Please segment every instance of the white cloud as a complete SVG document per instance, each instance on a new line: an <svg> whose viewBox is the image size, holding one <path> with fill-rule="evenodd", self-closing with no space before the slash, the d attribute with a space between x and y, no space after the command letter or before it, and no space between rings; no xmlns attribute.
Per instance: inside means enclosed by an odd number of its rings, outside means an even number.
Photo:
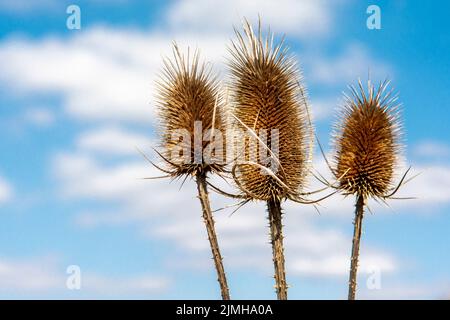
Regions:
<svg viewBox="0 0 450 320"><path fill-rule="evenodd" d="M183 189L179 190L180 181L171 184L167 179L144 181L135 178L160 175L158 171L149 166L144 159L135 161L127 160L113 166L104 164L80 150L74 153L61 155L56 158L56 174L60 179L62 190L67 196L90 199L98 199L118 203L117 210L113 212L98 212L92 211L81 214L76 222L81 226L96 227L103 225L114 225L135 224L144 236L171 242L186 255L176 267L190 266L196 268L210 268L209 249L205 229L200 216L200 209L193 181L188 180ZM284 204L286 214L284 215L287 268L290 274L309 277L330 277L347 278L349 265L349 248L351 244L351 237L332 224L327 228L317 226L324 217L344 219L350 224L353 218L354 200L350 197L337 201L339 194L321 203L320 209L323 215L317 215L312 206L302 206L289 202ZM216 225L227 268L243 270L255 270L267 274L271 274L271 253L268 241L266 213L264 204L248 204L230 217L230 210L215 212ZM406 206L409 212L416 212L421 205L429 203L447 203L450 199L447 173L450 173L450 168L430 165L426 170L422 167L415 167L416 171L425 171L422 175L409 183L403 191L409 196L421 191L423 199L401 202L401 206ZM361 252L361 274L370 274L370 267L377 266L384 274L397 271L401 263L387 251L363 245ZM211 193L211 202L214 209L222 208L234 202ZM329 172L320 156L316 156L316 168L323 173ZM371 204L372 211L381 213L386 211ZM230 191L228 187L213 177L213 182ZM316 182L311 184L311 189L315 189L319 186ZM395 201L389 202L395 208ZM414 189L406 189L412 185Z"/></svg>
<svg viewBox="0 0 450 320"><path fill-rule="evenodd" d="M156 173L144 160L123 164L112 168L104 167L100 167L93 159L86 155L80 155L60 154L55 158L54 165L54 170L56 175L63 183L64 187L62 191L66 196L75 197L95 197L98 199L108 200L123 199L141 191L144 184L143 178Z"/></svg>
<svg viewBox="0 0 450 320"><path fill-rule="evenodd" d="M90 296L95 295L102 298L114 296L117 297L128 294L160 294L168 288L170 281L164 277L145 274L122 277L106 276L81 268L81 290L68 290L66 285L69 274L66 273L67 266L64 266L54 258L42 257L30 259L10 259L0 258L0 295L4 294L9 296L14 293L19 294L21 298L26 298L28 294L39 293L57 293L60 298L67 294L72 294L80 297L86 294Z"/></svg>
<svg viewBox="0 0 450 320"><path fill-rule="evenodd" d="M24 117L26 122L41 127L45 127L49 126L53 124L55 120L55 116L54 115L50 110L43 108L29 108L25 113Z"/></svg>
<svg viewBox="0 0 450 320"><path fill-rule="evenodd" d="M82 289L104 297L113 296L119 297L118 296L130 294L149 294L158 295L166 291L170 282L167 278L145 275L141 276L123 277L107 277L94 274L89 274L83 277L82 282Z"/></svg>
<svg viewBox="0 0 450 320"><path fill-rule="evenodd" d="M175 29L185 29L202 33L222 33L229 34L232 29L232 25L239 26L243 17L247 18L254 22L258 20L258 15L260 15L265 25L270 25L272 30L279 34L286 33L304 38L310 38L329 33L333 22L332 14L335 3L318 0L283 0L279 1L263 0L253 0L241 1L237 0L223 1L195 0L189 0L187 1L176 1L168 11L168 21L170 26Z"/></svg>
<svg viewBox="0 0 450 320"><path fill-rule="evenodd" d="M120 225L137 222L148 237L164 239L173 243L178 247L186 249L195 256L201 255L206 257L209 252L204 227L199 216L200 210L193 181L188 181L182 190L178 189L179 183L169 183L168 179L145 181L137 179L146 176L156 176L160 174L143 160L127 161L108 167L86 153L84 148L77 153L60 155L55 161L57 174L62 184L62 192L71 197L92 198L108 201L116 201L119 205L115 212L84 212L76 221L80 225L93 227L108 224ZM348 267L348 249L351 243L350 237L343 234L337 229L325 229L316 227L314 219L317 215L311 206L299 206L288 201L284 206L288 214L285 215L286 249L289 255L288 268L295 274L314 276L344 276ZM245 207L231 217L228 217L230 210L216 212L217 227L229 267L256 268L270 272L270 249L268 244L264 205L254 204ZM400 207L407 206L409 212L415 212L430 203L443 204L449 202L448 187L446 182L450 181L446 174L449 169L445 167L429 166L425 172L405 187L404 192L408 195L414 195L419 192L424 195L422 200L402 201ZM320 209L323 215L351 220L354 212L354 201L351 197L345 198L338 195L322 202ZM399 262L387 253L383 253L378 249L370 248L362 254L362 267L375 264L387 272L396 271ZM211 193L213 208L217 209L229 205L230 201ZM320 156L316 156L316 169L325 174L329 171ZM380 213L388 210L371 203L372 210ZM311 189L317 189L320 185L316 182L311 185ZM416 171L423 171L422 167L415 166ZM242 238L242 231L246 236Z"/></svg>
<svg viewBox="0 0 450 320"><path fill-rule="evenodd" d="M55 172L61 183L61 190L66 196L116 202L116 212L83 212L76 221L80 226L93 227L103 225L135 223L147 237L172 243L184 252L190 252L184 264L199 264L205 266L209 252L206 232L202 221L194 181L187 181L183 189L179 190L180 181L172 184L166 179L160 180L140 181L136 178L148 175L155 176L160 173L148 166L143 158L141 162L125 161L115 166L107 166L81 153L60 155L55 161ZM325 229L316 227L314 220L316 216L314 209L309 207L301 209L291 203L285 206L286 212L285 218L286 248L288 259L288 268L295 274L311 276L343 276L348 267L348 247L351 243L351 238L334 229ZM233 268L256 269L262 272L271 272L270 246L268 243L266 211L262 203L248 205L230 217L230 210L216 212L216 225L227 266ZM395 270L398 266L388 255L379 253L375 254L371 251L364 259L374 262L389 271ZM211 193L211 202L214 210L234 203L229 200ZM318 264L324 264L323 269L313 267ZM218 179L213 179L214 183L220 183ZM330 254L335 260L329 261Z"/></svg>
<svg viewBox="0 0 450 320"><path fill-rule="evenodd" d="M171 183L166 179L144 181L137 179L146 176L156 176L161 174L146 163L144 159L137 161L126 160L114 165L105 165L80 150L71 154L63 154L55 159L55 172L61 183L61 190L66 196L78 198L94 199L118 203L115 212L98 212L92 211L81 214L76 222L81 226L96 227L103 225L121 225L134 223L145 236L162 241L168 241L187 254L183 265L207 268L209 249L203 222L200 217L200 207L196 195L195 184L190 179L180 191L178 187L181 182ZM285 213L284 219L287 268L291 274L310 277L335 277L346 278L349 266L349 249L351 245L351 236L343 233L336 227L318 227L323 216L327 215L327 219L346 219L349 223L353 220L354 201L351 197L345 198L337 195L321 203L322 216L318 216L312 206L300 206L291 202L284 203ZM230 217L230 210L215 212L216 225L226 263L229 268L250 269L266 273L271 273L270 246L268 242L266 211L262 203L247 205ZM407 212L416 211L429 203L446 204L450 198L447 183L450 179L446 174L449 168L432 166L425 170L432 174L422 175L426 180L413 181L405 187L405 192L410 193L418 192L407 188L414 185L424 196L424 200L403 201L401 205L409 208ZM401 262L384 250L364 244L361 253L361 273L370 274L370 267L375 266L385 273L396 272ZM211 193L211 202L214 209L222 208L233 203L229 200ZM322 172L327 172L324 160L318 160L316 167ZM381 213L387 210L371 204L372 210ZM212 180L232 192L231 189L216 179ZM314 182L310 189L315 189L318 185Z"/></svg>
<svg viewBox="0 0 450 320"><path fill-rule="evenodd" d="M57 0L16 0L12 1L8 0L0 0L0 10L8 13L24 15L34 14L38 13L53 14L59 11L60 15L65 15L65 8L71 4L70 2ZM91 3L102 5L106 3L109 5L119 4L117 5L127 5L131 0L89 0L90 4ZM84 7L80 4L81 8Z"/></svg>
<svg viewBox="0 0 450 320"><path fill-rule="evenodd" d="M141 31L134 29L115 29L107 27L88 28L81 33L75 33L66 38L55 36L49 36L40 39L10 38L0 43L0 82L17 94L32 97L35 93L56 95L62 98L64 109L72 117L83 120L112 120L116 122L130 121L153 124L155 115L153 103L154 97L154 80L161 67L161 56L169 54L172 40L177 40L182 47L200 48L203 58L214 63L218 71L223 70L232 23L241 13L236 14L234 2L217 2L215 8L221 11L221 15L211 15L207 9L210 3L204 5L200 2L191 1L179 2L168 9L167 18L175 26L171 32L154 30ZM321 1L306 0L301 3L293 0L284 0L284 4L267 1L257 2L253 1L239 2L244 13L259 12L268 19L266 23L292 34L313 34L323 31L324 26L330 23L332 8ZM222 24L230 31L225 33L213 29L206 33L207 28L191 29L184 25L200 21L207 26L209 17L214 17L213 27ZM311 73L329 81L321 68ZM202 14L197 10L205 10L205 19L198 19ZM192 20L192 13L197 17ZM192 11L192 5L197 9Z"/></svg>
<svg viewBox="0 0 450 320"><path fill-rule="evenodd" d="M104 154L131 155L137 156L138 154L137 148L144 151L150 150L150 147L154 147L154 143L152 139L141 134L133 133L129 132L117 127L105 127L82 133L78 136L76 144L78 148L92 152L96 152Z"/></svg>
<svg viewBox="0 0 450 320"><path fill-rule="evenodd" d="M58 8L59 1L55 0L41 0L37 1L23 0L17 0L13 1L5 0L0 0L0 11L3 11L11 13L20 14L26 14L31 13L42 12L45 10L49 11L50 10L53 12L54 9Z"/></svg>
<svg viewBox="0 0 450 320"><path fill-rule="evenodd" d="M326 255L319 257L305 257L294 261L291 266L290 271L304 275L321 276L335 276L343 278L349 274L350 264L350 254L341 254L329 251ZM360 262L358 270L360 274L370 274L375 268L384 274L396 271L398 266L396 261L386 253L365 253L364 250L361 250ZM351 244L350 240L346 243Z"/></svg>
<svg viewBox="0 0 450 320"><path fill-rule="evenodd" d="M61 276L59 276L54 267L52 262L48 259L37 259L25 261L0 259L0 294L4 290L13 291L11 290L32 291L43 291L58 288L59 286L61 289L65 282L63 281Z"/></svg>
<svg viewBox="0 0 450 320"><path fill-rule="evenodd" d="M12 198L13 194L13 190L12 187L9 182L8 182L3 178L0 175L0 204L4 203L8 201Z"/></svg>
<svg viewBox="0 0 450 320"><path fill-rule="evenodd" d="M322 120L327 119L331 117L335 114L335 111L340 102L341 101L337 98L322 98L318 99L315 99L310 102L312 113L313 121L318 120Z"/></svg>
<svg viewBox="0 0 450 320"><path fill-rule="evenodd" d="M405 206L410 206L417 209L426 209L427 206L438 205L445 205L450 203L450 166L446 165L435 165L421 164L413 166L414 172L421 174L406 185L399 191L398 196L408 196L417 197L417 199L408 201L404 201L396 203L396 207Z"/></svg>
<svg viewBox="0 0 450 320"><path fill-rule="evenodd" d="M370 73L370 79L380 81L386 78L393 78L393 73L392 68L383 62L377 60L362 46L358 44L350 44L336 56L330 58L316 53L308 53L304 56L303 63L307 68L308 80L319 83L334 85L335 84L354 84L359 77L364 82Z"/></svg>
<svg viewBox="0 0 450 320"><path fill-rule="evenodd" d="M430 141L423 141L419 143L414 147L413 151L414 155L416 155L422 157L426 157L430 159L442 157L446 157L450 156L450 146L444 143L428 140Z"/></svg>
<svg viewBox="0 0 450 320"><path fill-rule="evenodd" d="M399 200L392 199L387 201L388 206L374 200L369 200L369 207L375 213L385 213L400 212L414 213L425 212L436 212L436 210L429 211L437 206L445 206L450 204L450 166L445 164L410 162L400 159L393 182L396 185L408 167L406 166L411 164L411 169L406 179L416 176L406 184L401 187L395 195L395 197L414 197L417 199ZM320 202L319 211L324 214L344 218L353 217L355 198L351 196L344 197L338 193L334 196ZM330 182L335 181L321 154L314 155L314 169L319 172ZM317 190L325 187L314 178L310 176L310 181L309 190ZM328 194L332 190L327 190L310 198L317 199ZM327 154L327 160L332 159L332 154ZM286 206L290 207L292 206L289 202Z"/></svg>
<svg viewBox="0 0 450 320"><path fill-rule="evenodd" d="M150 75L155 71L138 59L130 63L130 55L134 55L132 48L122 53L118 52L109 52L104 48L98 47L102 44L108 44L108 32L97 29L86 33L81 36L76 36L67 41L60 39L48 39L41 41L12 40L3 45L0 50L0 57L2 61L2 81L25 93L40 92L62 95L65 100L66 111L72 115L80 118L109 119L123 118L151 122L152 114L150 104ZM122 46L128 48L133 47L133 39L122 38ZM114 41L119 35L112 32L110 41ZM142 48L148 52L151 46L151 39L147 48Z"/></svg>
<svg viewBox="0 0 450 320"><path fill-rule="evenodd" d="M134 30L117 30L99 27L90 29L67 39L56 37L48 37L40 40L12 39L2 42L0 46L0 82L21 94L32 95L37 92L57 95L62 97L65 111L72 116L79 119L98 120L131 121L153 124L155 115L152 103L154 99L154 81L161 67L162 56L170 53L172 39L163 34L142 32ZM225 50L225 40L212 37L197 37L193 35L185 34L179 37L182 48L186 42L192 47L198 46L208 61L217 61Z"/></svg>
<svg viewBox="0 0 450 320"><path fill-rule="evenodd" d="M362 286L360 292L358 293L359 299L379 300L384 300L388 299L399 300L435 299L449 299L448 294L450 287L448 279L443 279L439 282L423 283L418 283L414 281L411 281L407 283L400 283L391 279L386 282L382 276L381 281L381 288L369 290L364 286Z"/></svg>
<svg viewBox="0 0 450 320"><path fill-rule="evenodd" d="M101 226L122 226L133 223L133 221L129 216L122 214L114 212L100 212L96 211L96 212L85 211L78 214L74 220L75 224L83 228L93 228Z"/></svg>
<svg viewBox="0 0 450 320"><path fill-rule="evenodd" d="M284 217L285 249L287 269L289 274L310 277L335 277L346 278L348 274L350 258L351 237L344 234L337 229L331 228L320 228L316 226L316 221L310 216L311 212L302 212L305 216L299 218L297 215L300 208L286 208ZM226 265L231 268L258 270L265 273L271 273L271 255L266 216L266 211L263 204L247 206L231 217L225 212L215 214L217 232L220 236L220 245L224 255ZM176 243L180 247L190 250L194 256L201 252L209 253L208 243L201 219L193 219L195 212L185 212L187 218L178 216L164 226L158 225L148 231L149 236L153 237L158 236ZM387 274L396 271L399 266L399 262L386 252L374 249L362 247L361 263L360 272L366 275L374 265ZM193 198L191 207L197 207L194 202ZM208 262L205 255L203 261Z"/></svg>

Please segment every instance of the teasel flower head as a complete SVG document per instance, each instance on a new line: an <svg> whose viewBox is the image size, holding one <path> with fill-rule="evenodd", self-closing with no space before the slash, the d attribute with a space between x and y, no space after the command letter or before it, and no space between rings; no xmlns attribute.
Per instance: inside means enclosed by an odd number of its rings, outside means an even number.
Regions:
<svg viewBox="0 0 450 320"><path fill-rule="evenodd" d="M220 153L217 158L211 143L217 134L225 130L223 108L218 79L212 73L211 65L200 62L198 50L191 55L188 48L187 56L181 53L178 46L174 42L173 47L173 59L165 58L163 70L157 82L157 107L159 118L160 150L159 155L165 160L167 167L162 170L174 178L182 176L194 175L199 172L206 172L213 171L217 173L223 172L225 151L221 140L217 141L220 145ZM205 159L204 154L210 154L209 159ZM208 140L204 135L209 131Z"/></svg>
<svg viewBox="0 0 450 320"><path fill-rule="evenodd" d="M357 283L357 277L364 210L369 198L385 202L386 199L408 199L393 197L402 185L412 179L405 180L410 168L406 171L398 184L394 186L393 182L397 172L401 150L401 129L397 96L392 89L388 91L389 81L382 82L377 88L369 81L366 90L359 80L357 88L350 86L351 94L345 96L345 101L340 113L338 113L339 120L335 126L334 142L335 154L332 171L337 178L337 186L333 186L346 195L354 195L356 199L355 206L355 214L350 265L348 299L352 300L356 299Z"/></svg>
<svg viewBox="0 0 450 320"><path fill-rule="evenodd" d="M282 39L278 44L274 44L274 36L270 32L263 38L260 22L256 34L249 22L244 20L244 34L235 29L237 40L233 42L229 50L232 56L229 61L230 75L229 88L230 86L231 124L232 129L244 132L252 131L253 137L245 139L245 145L243 161L236 162L233 169L234 179L240 189L246 197L258 200L282 199L298 197L299 190L303 188L306 180L312 155L312 144L313 130L309 118L306 91L301 82L302 78L300 70L295 60L289 53ZM271 162L275 170L261 161L267 155L271 156ZM266 141L260 140L260 132L265 132ZM257 139L258 143L250 143L250 139ZM238 153L241 146L235 146ZM252 154L257 161L251 161ZM275 153L268 150L278 149ZM261 148L261 144L265 144L265 148Z"/></svg>
<svg viewBox="0 0 450 320"><path fill-rule="evenodd" d="M393 184L394 177L398 166L402 148L401 139L401 125L399 117L399 105L397 101L397 96L392 89L388 91L389 81L383 81L377 88L369 81L366 91L359 80L358 87L350 86L351 94L345 96L345 100L334 130L334 143L335 153L333 164L334 175L339 178L338 187L344 194L361 196L365 199L370 198L384 199L397 191L404 178L396 188Z"/></svg>
<svg viewBox="0 0 450 320"><path fill-rule="evenodd" d="M221 254L208 192L208 173L213 172L219 174L224 171L224 150L222 133L225 129L221 97L219 93L219 83L216 78L212 76L210 66L199 62L199 55L197 51L191 57L188 49L187 57L180 53L178 46L174 42L173 49L173 60L164 59L164 68L157 84L157 101L160 125L159 132L161 139L160 148L163 152L156 151L166 163L166 168L162 168L154 164L148 159L154 166L167 174L165 177L153 177L157 179L166 177L177 178L184 177L184 182L189 177L193 177L197 183L198 198L201 204L203 221L204 221L221 292L222 299L230 300L229 290Z"/></svg>

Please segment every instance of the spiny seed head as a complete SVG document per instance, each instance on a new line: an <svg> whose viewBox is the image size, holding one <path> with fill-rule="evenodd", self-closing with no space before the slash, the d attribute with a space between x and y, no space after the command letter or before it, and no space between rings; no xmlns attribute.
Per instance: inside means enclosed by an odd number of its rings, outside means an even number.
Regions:
<svg viewBox="0 0 450 320"><path fill-rule="evenodd" d="M200 171L207 172L212 170L218 172L223 170L222 159L213 159L209 161L204 161L204 152L210 141L203 141L204 135L209 130L220 131L224 130L224 122L222 102L219 92L219 83L216 77L212 76L211 68L204 63L200 63L198 50L191 57L188 49L187 57L180 52L178 46L174 42L173 47L173 59L165 58L163 70L157 83L157 107L159 115L161 143L162 155L169 166L168 170L173 177L178 177L184 175L194 174ZM196 146L196 141L200 143L200 147ZM221 158L225 157L223 149Z"/></svg>
<svg viewBox="0 0 450 320"><path fill-rule="evenodd" d="M358 88L350 87L352 96L345 95L345 102L339 115L339 119L335 127L334 144L336 151L334 159L334 174L340 178L339 187L346 194L354 194L365 198L372 197L383 198L392 187L392 182L400 151L400 128L397 95L393 94L393 90L386 91L389 84L386 80L376 88L368 81L368 93L359 81Z"/></svg>
<svg viewBox="0 0 450 320"><path fill-rule="evenodd" d="M273 41L273 35L269 32L263 40L260 24L256 35L249 22L244 21L244 35L235 29L237 39L229 49L232 57L229 62L231 77L230 81L231 95L231 111L234 116L231 123L233 129L247 132L250 127L256 134L266 131L267 141L266 146L268 150L275 144L270 133L278 134L278 152L273 156L278 164L277 171L270 174L262 172L261 168L249 162L242 162L235 165L236 170L235 181L244 193L251 198L260 200L279 199L286 198L298 192L305 182L311 157L312 150L311 135L312 128L309 122L305 89L301 84L301 73L292 56L288 55L287 50L282 41L274 46ZM249 155L257 155L258 164L269 167L260 161L267 154L271 155L267 150L261 147L261 143L251 143L246 139L245 146L245 159L248 160Z"/></svg>

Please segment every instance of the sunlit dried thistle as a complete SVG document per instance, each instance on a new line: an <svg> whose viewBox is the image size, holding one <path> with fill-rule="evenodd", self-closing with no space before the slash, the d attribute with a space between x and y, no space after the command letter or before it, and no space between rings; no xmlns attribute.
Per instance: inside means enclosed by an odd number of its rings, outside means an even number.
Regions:
<svg viewBox="0 0 450 320"><path fill-rule="evenodd" d="M207 173L211 171L217 173L222 173L224 165L220 159L204 159L205 152L212 140L203 141L203 133L210 129L213 137L215 130L224 131L223 113L221 97L219 93L219 83L216 78L211 75L211 69L204 64L199 62L199 55L196 50L191 60L189 52L186 57L180 53L178 46L174 43L173 50L173 60L165 59L163 72L157 84L158 95L157 100L160 124L161 144L162 153L156 151L165 160L166 166L162 168L154 165L159 169L167 174L167 177L176 178L194 176L197 183L198 195L202 206L203 216L206 227L221 290L222 298L226 300L230 299L228 286L215 230L213 217L210 205L207 187ZM187 140L180 140L178 136L172 133L177 130L183 130L188 133ZM174 150L187 150L187 155ZM196 122L201 124L200 132L196 126ZM200 146L195 145L199 142Z"/></svg>
<svg viewBox="0 0 450 320"><path fill-rule="evenodd" d="M279 299L287 299L287 287L285 275L283 246L281 202L286 199L302 202L302 194L299 190L304 187L312 154L312 127L309 121L305 91L300 83L301 75L293 57L289 55L282 41L274 46L273 35L269 32L264 40L259 22L258 34L255 34L249 22L244 21L244 35L235 29L237 41L232 43L230 50L232 57L229 63L231 75L230 87L231 93L230 97L232 108L232 127L241 131L249 131L253 135L245 141L245 160L235 163L232 170L234 180L246 199L267 201L270 224L277 295ZM253 155L257 155L257 159L261 160L262 152L269 153L273 161L277 161L278 171L273 171L268 165L248 160ZM272 145L271 130L278 130L278 154L271 153ZM260 130L267 131L267 141L261 149L262 140L255 144L250 143L249 139L257 139Z"/></svg>
<svg viewBox="0 0 450 320"><path fill-rule="evenodd" d="M202 139L203 132L210 130L221 132L225 130L222 101L219 91L219 82L212 74L211 68L204 63L200 63L198 50L190 57L189 49L187 57L180 53L178 46L174 42L173 53L173 60L164 59L164 68L160 78L157 82L157 101L160 125L161 141L160 147L163 151L161 155L166 161L168 166L165 170L173 177L183 177L189 175L195 175L199 172L205 173L212 171L219 173L223 171L224 166L223 161L204 161L203 155L210 142ZM189 133L191 139L187 141L180 141L177 136L173 137L173 132L180 129L185 130ZM179 156L173 148L190 150L187 162L184 154ZM194 140L196 133L201 143L201 147L196 150ZM202 131L196 132L195 121L201 122ZM201 161L195 161L196 157Z"/></svg>
<svg viewBox="0 0 450 320"><path fill-rule="evenodd" d="M367 92L359 81L357 88L350 86L351 96L345 95L345 102L339 114L339 119L335 127L334 144L336 151L332 164L330 168L335 176L340 178L336 188L346 195L356 195L356 205L348 298L352 300L355 299L356 289L356 283L360 241L364 208L369 198L384 201L393 197L401 186L406 183L405 179L409 169L405 173L397 186L393 185L395 171L398 165L401 148L401 128L399 116L399 105L397 101L397 95L391 90L387 91L389 82L385 81L376 88L369 80Z"/></svg>
<svg viewBox="0 0 450 320"><path fill-rule="evenodd" d="M336 175L340 176L347 172L340 180L339 188L347 195L353 194L367 198L372 197L385 198L392 186L394 171L400 152L400 127L398 113L398 105L394 105L398 97L392 94L392 91L386 92L388 82L383 82L377 90L369 82L367 94L359 82L359 90L351 87L352 97L346 96L345 104L339 116L341 117L335 128L335 137L336 153L334 161Z"/></svg>

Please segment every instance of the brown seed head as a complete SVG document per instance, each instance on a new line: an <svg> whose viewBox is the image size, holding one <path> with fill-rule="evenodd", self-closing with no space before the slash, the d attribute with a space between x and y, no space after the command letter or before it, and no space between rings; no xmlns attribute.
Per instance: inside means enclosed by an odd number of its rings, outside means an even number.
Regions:
<svg viewBox="0 0 450 320"><path fill-rule="evenodd" d="M273 42L273 35L269 32L264 40L261 31L261 24L259 24L258 34L254 33L250 24L245 20L244 27L245 36L236 30L237 41L232 43L230 50L232 57L229 63L232 76L230 80L232 112L235 117L231 124L234 129L246 131L250 128L257 134L265 131L267 135L267 141L266 145L269 150L272 146L271 132L278 132L278 151L275 155L278 163L277 171L270 174L264 173L260 167L248 162L237 163L235 179L238 185L248 197L261 200L268 200L274 198L282 199L298 192L305 182L312 150L312 145L310 140L312 129L309 122L305 90L300 84L301 74L292 56L287 55L287 50L282 41L274 47ZM260 165L268 165L261 163L263 153L269 153L258 143L250 143L247 138L245 145L245 157L246 161L252 155L257 155Z"/></svg>
<svg viewBox="0 0 450 320"><path fill-rule="evenodd" d="M173 49L173 60L165 59L163 72L157 82L157 103L160 125L159 131L161 138L161 144L162 154L169 166L168 170L174 178L183 175L194 174L200 171L222 171L225 154L225 149L220 159L205 161L204 156L206 148L210 145L209 141L203 141L203 136L208 130L223 131L225 127L224 122L222 103L219 93L219 84L216 77L211 76L211 69L204 63L200 63L198 50L190 58L189 49L186 57L180 53L178 46L174 42ZM201 122L201 130L195 128L195 122ZM187 137L181 138L179 132L187 133ZM196 148L195 136L201 147ZM185 153L178 151L185 149Z"/></svg>
<svg viewBox="0 0 450 320"><path fill-rule="evenodd" d="M360 82L358 88L351 87L351 97L345 95L345 103L339 115L339 120L335 128L335 139L334 143L336 150L334 161L334 174L340 178L339 187L346 194L362 195L364 198L373 197L383 198L392 187L392 182L400 151L400 128L398 108L395 104L397 97L392 90L386 91L389 82L385 81L376 89L369 81L368 86L368 92L366 92Z"/></svg>

